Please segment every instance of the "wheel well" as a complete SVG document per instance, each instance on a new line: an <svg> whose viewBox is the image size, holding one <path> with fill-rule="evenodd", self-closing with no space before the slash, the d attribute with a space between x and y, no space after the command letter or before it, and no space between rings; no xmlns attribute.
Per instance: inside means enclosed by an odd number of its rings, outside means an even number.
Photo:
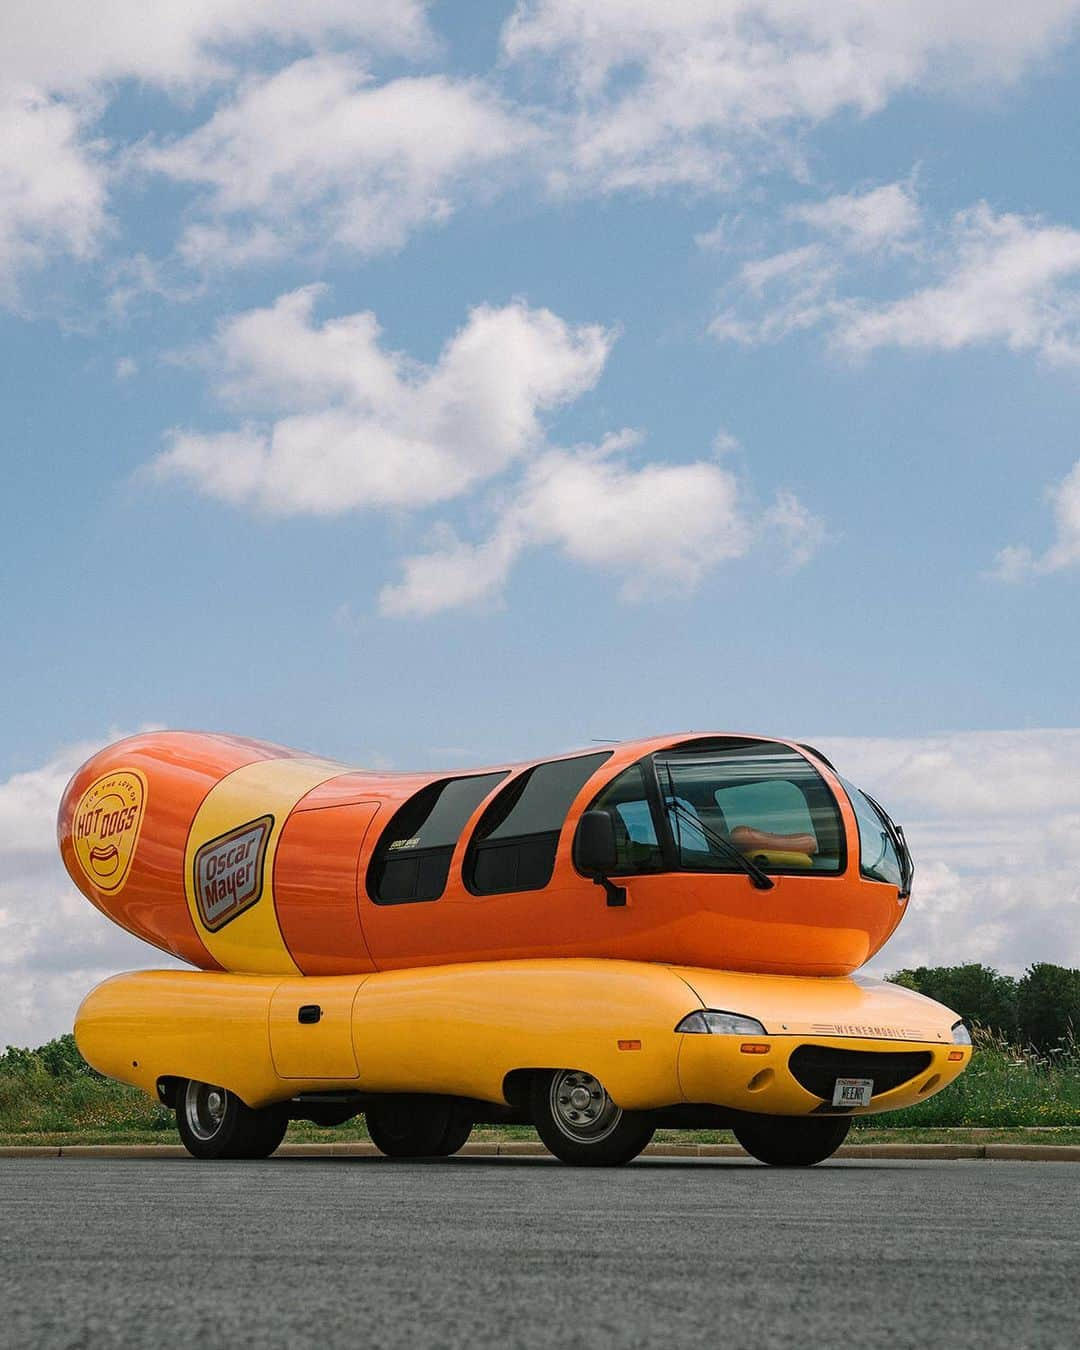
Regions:
<svg viewBox="0 0 1080 1350"><path fill-rule="evenodd" d="M505 1075L503 1082L503 1095L509 1105L518 1110L528 1110L530 1092L533 1079L538 1075L552 1071L548 1069L536 1068L519 1068L511 1071Z"/></svg>
<svg viewBox="0 0 1080 1350"><path fill-rule="evenodd" d="M179 1090L182 1085L186 1080L182 1077L167 1075L163 1075L156 1080L156 1090L158 1099L161 1104L171 1109L175 1109Z"/></svg>

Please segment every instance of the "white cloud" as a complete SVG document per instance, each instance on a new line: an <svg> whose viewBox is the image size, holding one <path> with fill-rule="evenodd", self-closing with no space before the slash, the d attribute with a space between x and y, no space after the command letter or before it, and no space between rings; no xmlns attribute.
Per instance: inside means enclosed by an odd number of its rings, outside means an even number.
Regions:
<svg viewBox="0 0 1080 1350"><path fill-rule="evenodd" d="M177 254L188 267L198 271L242 267L276 261L287 254L291 241L289 233L260 223L238 228L202 222L189 224L183 231L177 243Z"/></svg>
<svg viewBox="0 0 1080 1350"><path fill-rule="evenodd" d="M834 274L834 267L825 264L825 255L820 245L812 244L748 262L741 269L741 278L747 289L760 296L776 283L791 283L794 278L801 287L805 287L807 278L814 278L812 289L814 294L820 290L822 281L831 279Z"/></svg>
<svg viewBox="0 0 1080 1350"><path fill-rule="evenodd" d="M75 1010L85 993L102 979L122 969L176 965L172 959L142 943L110 922L79 893L65 873L56 844L56 813L61 795L73 771L100 746L95 742L67 747L38 768L16 774L0 784L0 1044L35 1045L71 1029Z"/></svg>
<svg viewBox="0 0 1080 1350"><path fill-rule="evenodd" d="M436 531L433 551L404 558L402 563L403 579L397 584L384 587L379 596L380 611L386 616L419 618L454 609L476 607L498 597L513 566L527 542L512 525L497 530L487 542L475 545L459 540L451 529L443 527Z"/></svg>
<svg viewBox="0 0 1080 1350"><path fill-rule="evenodd" d="M789 490L781 490L777 495L776 503L765 513L764 521L768 530L777 534L786 553L789 567L795 569L806 565L823 545L826 535L824 522L816 516Z"/></svg>
<svg viewBox="0 0 1080 1350"><path fill-rule="evenodd" d="M418 54L431 44L422 0L383 5L374 0L307 0L302 6L278 0L170 0L148 6L143 0L96 0L91 5L61 0L5 0L0 17L0 302L16 302L16 280L62 254L85 260L93 256L107 228L107 193L116 170L115 148L95 138L97 125L118 82L128 80L167 87L173 93L231 78L256 43L312 48L338 38L404 54ZM189 255L209 240L186 240Z"/></svg>
<svg viewBox="0 0 1080 1350"><path fill-rule="evenodd" d="M908 915L872 967L885 971L918 964L945 965L979 960L1014 973L1036 960L1080 967L1080 927L1076 923L1080 893L1080 729L953 733L906 739L822 738L815 741L846 777L870 791L906 829L916 863L916 879Z"/></svg>
<svg viewBox="0 0 1080 1350"><path fill-rule="evenodd" d="M852 193L834 196L821 202L800 204L789 210L792 217L828 234L839 237L844 245L858 253L898 247L918 231L921 225L921 211L910 184L895 182L861 193Z"/></svg>
<svg viewBox="0 0 1080 1350"><path fill-rule="evenodd" d="M921 88L949 91L964 83L977 87L1013 80L1067 34L1078 14L1077 0L1033 0L1021 8L969 0L897 0L885 5L876 0L726 0L721 5L679 0L522 0L503 31L504 54L512 61L551 59L550 81L566 90L574 178L613 188L632 186L654 189L676 181L709 188L743 170L773 161L777 138L794 128L819 123L848 108L863 116L876 112L900 91Z"/></svg>
<svg viewBox="0 0 1080 1350"><path fill-rule="evenodd" d="M4 0L0 29L0 82L18 79L52 91L71 91L125 79L168 86L201 85L227 76L234 69L239 48L258 42L317 45L334 38L347 38L387 50L411 54L423 50L430 42L423 0L394 0L393 5L374 0L250 0L161 0L150 6L143 0L97 0L92 4L73 3L69 0Z"/></svg>
<svg viewBox="0 0 1080 1350"><path fill-rule="evenodd" d="M1022 11L965 0L942 5L933 0L835 0L729 0L712 6L695 0L523 0L503 29L503 63L479 80L432 74L374 82L368 68L375 52L408 58L438 53L423 0L381 5L374 0L165 0L149 8L140 0L7 0L0 23L0 88L26 87L76 121L67 143L69 162L94 191L72 190L75 211L52 210L40 221L21 213L15 231L0 229L0 269L13 270L67 252L87 258L103 232L107 178L138 165L191 187L192 207L181 213L171 262L206 272L280 262L333 243L366 255L399 247L416 231L532 178L567 193L689 184L702 191L732 188L747 176L775 170L805 175L805 132L841 112L874 113L901 91L950 91L965 83L982 89L1015 79L1070 34L1080 0L1029 0ZM209 116L189 134L97 148L92 139L110 99L127 81L156 88L177 100L210 93ZM895 184L862 201L834 198L852 247L894 247L907 236L904 214L912 206ZM18 177L48 186L63 178L55 155L18 157ZM526 87L534 103L512 103L499 92ZM184 294L173 285L159 292L172 300ZM748 331L733 324L726 335L745 338ZM545 62L530 85L530 62Z"/></svg>
<svg viewBox="0 0 1080 1350"><path fill-rule="evenodd" d="M822 243L812 243L744 263L740 269L735 285L736 303L721 311L709 324L708 332L721 341L728 340L750 345L781 340L794 332L816 326L829 314L835 303L834 294L840 267L836 258Z"/></svg>
<svg viewBox="0 0 1080 1350"><path fill-rule="evenodd" d="M742 263L733 289L735 301L713 318L708 330L715 338L749 344L779 341L796 332L829 323L838 324L846 313L841 297L843 284L870 264L888 259L899 252L916 252L921 242L922 212L910 182L893 182L858 192L836 195L820 201L798 203L788 208L785 218L813 232L813 240ZM698 240L704 247L713 246L712 234Z"/></svg>
<svg viewBox="0 0 1080 1350"><path fill-rule="evenodd" d="M695 587L706 573L725 561L745 556L760 533L778 534L794 566L810 559L824 533L821 524L789 493L780 494L777 505L756 519L741 495L735 474L712 461L647 463L635 469L624 455L639 438L624 432L593 449L551 450L534 459L488 540L473 546L447 534L432 551L405 559L403 580L382 590L379 603L384 614L418 617L453 608L481 604L498 597L516 560L528 549L549 545L576 562L612 573L620 579L622 598L633 601L661 590Z"/></svg>
<svg viewBox="0 0 1080 1350"><path fill-rule="evenodd" d="M843 318L837 336L844 348L860 355L888 345L953 350L981 343L1001 342L1014 350L1033 350L1054 361L1080 361L1080 294L1074 284L1080 276L1080 229L1045 224L1040 219L994 213L984 202L954 217L949 241L937 260L945 274L940 282L885 305L855 304Z"/></svg>
<svg viewBox="0 0 1080 1350"><path fill-rule="evenodd" d="M1015 351L1029 351L1058 364L1080 364L1080 230L1014 214L996 213L984 202L956 213L936 232L926 225L909 186L892 183L878 189L790 208L788 218L825 236L743 263L730 290L730 301L709 326L713 337L750 344L780 340L796 331L821 326L835 350L859 359L887 346L946 351L997 342ZM900 280L908 292L890 300L869 300L859 291L881 290L883 281L895 287Z"/></svg>
<svg viewBox="0 0 1080 1350"><path fill-rule="evenodd" d="M87 109L46 97L27 86L6 86L0 81L0 300L14 301L19 273L44 263L51 254L65 254L84 260L95 252L105 230L106 172L97 146L83 141Z"/></svg>
<svg viewBox="0 0 1080 1350"><path fill-rule="evenodd" d="M715 457L722 458L741 449L741 443L737 437L725 429L721 429L714 437L712 443L712 450Z"/></svg>
<svg viewBox="0 0 1080 1350"><path fill-rule="evenodd" d="M691 587L721 561L742 556L760 536L777 540L789 566L807 562L824 538L824 526L788 491L770 509L756 513L742 501L735 473L710 460L630 466L622 455L639 439L633 432L609 437L599 447L560 451L547 445L543 417L593 388L602 373L615 335L596 325L571 326L549 311L516 304L476 308L430 367L384 347L375 315L365 311L317 323L313 308L324 289L315 285L282 296L271 306L226 320L203 360L215 370L220 396L252 420L216 434L177 429L151 467L158 478L181 478L209 496L272 514L334 515L357 509L420 509L447 502L523 463L522 475L485 506L497 516L494 532L480 544L464 542L445 524L436 532L431 551L404 559L404 580L385 588L379 600L384 613L420 615L496 599L519 555L529 548L554 547L571 560L616 574L628 599L673 585ZM738 443L721 431L717 447L728 452Z"/></svg>
<svg viewBox="0 0 1080 1350"><path fill-rule="evenodd" d="M172 303L183 303L193 299L206 289L200 281L193 284L189 278L178 281L173 274L174 270L140 252L128 256L105 268L104 277L108 287L107 304L113 316L126 317L138 302L149 296L155 296Z"/></svg>
<svg viewBox="0 0 1080 1350"><path fill-rule="evenodd" d="M435 366L426 367L382 347L375 315L364 312L316 324L311 313L322 288L309 287L281 297L272 307L243 314L223 324L211 357L223 369L224 391L233 402L278 416L272 423L211 435L180 431L154 465L158 475L184 477L207 494L277 514L333 514L365 507L418 507L450 499L505 468L542 442L542 415L580 396L600 378L613 336L595 324L572 328L549 311L518 305L474 308L463 328L446 344Z"/></svg>
<svg viewBox="0 0 1080 1350"><path fill-rule="evenodd" d="M1041 556L1036 556L1028 546L1008 546L997 555L995 571L1002 580L1017 581L1030 576L1057 572L1080 564L1080 461L1077 462L1063 480L1049 492L1055 524L1055 541Z"/></svg>
<svg viewBox="0 0 1080 1350"><path fill-rule="evenodd" d="M317 234L366 253L398 247L415 227L447 218L464 181L470 182L470 196L483 191L494 165L526 147L535 134L524 120L506 110L483 84L436 75L396 79L378 86L355 60L338 54L302 59L271 75L250 80L199 129L170 144L146 147L139 157L144 167L210 189L209 211L216 217L251 216L297 231L306 215L315 209ZM181 242L188 255L214 259L213 246L220 243L228 256L249 259L273 248L275 234L264 226L236 237L198 227Z"/></svg>

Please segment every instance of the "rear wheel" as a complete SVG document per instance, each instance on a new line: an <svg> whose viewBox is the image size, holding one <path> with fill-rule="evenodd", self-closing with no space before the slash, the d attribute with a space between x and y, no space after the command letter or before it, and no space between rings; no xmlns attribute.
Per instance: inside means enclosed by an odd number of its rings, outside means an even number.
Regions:
<svg viewBox="0 0 1080 1350"><path fill-rule="evenodd" d="M784 1117L757 1115L746 1115L731 1127L740 1145L757 1160L773 1166L798 1167L811 1166L831 1156L844 1142L851 1124L850 1117Z"/></svg>
<svg viewBox="0 0 1080 1350"><path fill-rule="evenodd" d="M185 1146L192 1155L201 1159L265 1158L275 1151L283 1139L288 1120L284 1107L275 1106L254 1111L225 1088L188 1079L178 1089L175 1107L178 1131Z"/></svg>
<svg viewBox="0 0 1080 1350"><path fill-rule="evenodd" d="M446 1157L458 1152L467 1141L473 1127L473 1120L466 1108L452 1098L412 1095L394 1095L372 1105L365 1112L368 1131L373 1143L386 1156L399 1158Z"/></svg>
<svg viewBox="0 0 1080 1350"><path fill-rule="evenodd" d="M537 1074L531 1083L530 1104L534 1125L544 1144L559 1159L571 1165L621 1165L636 1157L649 1142L656 1128L650 1113L624 1110L616 1105L598 1079L585 1071L565 1069L553 1073Z"/></svg>
<svg viewBox="0 0 1080 1350"><path fill-rule="evenodd" d="M266 1158L273 1154L283 1141L289 1122L288 1116L284 1108L275 1106L254 1112L256 1117L253 1136L246 1151L236 1156L254 1159Z"/></svg>

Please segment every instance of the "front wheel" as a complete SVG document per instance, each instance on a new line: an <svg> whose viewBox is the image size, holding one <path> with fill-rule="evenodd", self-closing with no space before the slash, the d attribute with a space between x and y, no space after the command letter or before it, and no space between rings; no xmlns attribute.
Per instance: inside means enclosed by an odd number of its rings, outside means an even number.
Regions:
<svg viewBox="0 0 1080 1350"><path fill-rule="evenodd" d="M746 1115L731 1127L740 1145L750 1154L763 1163L783 1167L804 1167L816 1164L831 1156L844 1142L851 1124L850 1117L785 1117L758 1115Z"/></svg>
<svg viewBox="0 0 1080 1350"><path fill-rule="evenodd" d="M401 1094L390 1096L369 1106L365 1112L368 1131L372 1141L383 1154L396 1158L446 1157L458 1152L467 1141L473 1127L473 1118L462 1104L451 1098Z"/></svg>
<svg viewBox="0 0 1080 1350"><path fill-rule="evenodd" d="M565 1069L535 1076L530 1089L530 1106L534 1125L543 1143L559 1160L572 1165L622 1165L636 1157L650 1141L655 1131L654 1118L647 1112L624 1110L616 1105L598 1079L585 1071Z"/></svg>
<svg viewBox="0 0 1080 1350"><path fill-rule="evenodd" d="M277 1105L255 1111L225 1088L188 1079L179 1089L176 1101L177 1127L184 1145L193 1156L200 1159L252 1159L269 1157L282 1142L289 1121L285 1110Z"/></svg>

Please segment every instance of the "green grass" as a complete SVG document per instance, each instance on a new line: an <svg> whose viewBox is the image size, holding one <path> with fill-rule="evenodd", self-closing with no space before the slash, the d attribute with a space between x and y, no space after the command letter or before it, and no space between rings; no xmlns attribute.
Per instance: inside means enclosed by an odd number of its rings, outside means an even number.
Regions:
<svg viewBox="0 0 1080 1350"><path fill-rule="evenodd" d="M110 1137L131 1133L167 1136L175 1132L172 1114L137 1090L87 1072L58 1077L37 1063L30 1064L0 1073L0 1137L59 1133Z"/></svg>
<svg viewBox="0 0 1080 1350"><path fill-rule="evenodd" d="M895 1127L955 1127L1080 1126L1080 1044L1071 1033L1046 1054L1019 1047L978 1027L974 1034L976 1050L970 1067L955 1083L926 1102L871 1119ZM856 1124L864 1127L866 1118Z"/></svg>
<svg viewBox="0 0 1080 1350"><path fill-rule="evenodd" d="M980 1142L999 1142L1031 1137L1041 1142L1080 1142L1080 1045L1071 1037L1046 1056L1021 1049L982 1031L976 1033L976 1050L971 1067L955 1084L917 1107L855 1120L852 1142L877 1142L884 1139L941 1142L958 1137L942 1132L961 1127L991 1132L979 1135ZM172 1113L134 1089L100 1077L70 1055L58 1060L40 1052L11 1052L0 1059L0 1144L179 1142ZM361 1119L331 1130L301 1122L291 1124L288 1138L297 1142L348 1141L368 1138ZM717 1131L661 1131L657 1140L672 1142L727 1142L732 1136ZM527 1127L477 1128L473 1139L536 1139L535 1133Z"/></svg>

